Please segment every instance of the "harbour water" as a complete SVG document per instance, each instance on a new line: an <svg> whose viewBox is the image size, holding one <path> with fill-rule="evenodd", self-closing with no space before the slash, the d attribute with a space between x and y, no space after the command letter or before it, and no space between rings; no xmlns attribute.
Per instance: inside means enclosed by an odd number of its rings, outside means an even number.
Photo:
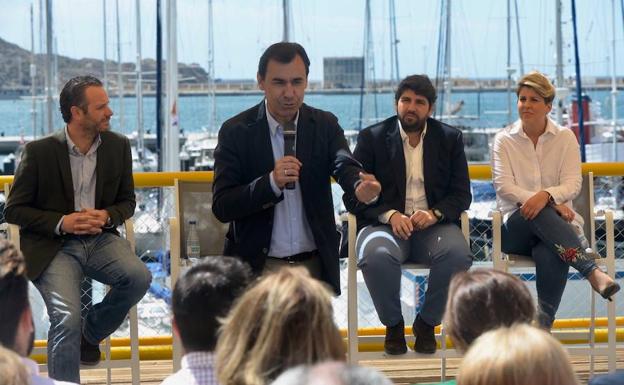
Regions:
<svg viewBox="0 0 624 385"><path fill-rule="evenodd" d="M460 92L452 94L452 105L464 100L464 106L458 114L472 118L451 120L449 123L466 127L503 127L507 122L507 96L505 92ZM342 127L346 130L359 129L360 94L311 94L305 96L305 102L312 106L333 112L337 116ZM0 100L0 114L3 118L0 128L0 135L32 135L31 112L31 100ZM186 133L199 132L211 122L208 96L181 96L179 100L179 121L181 129ZM262 95L217 95L216 100L216 128L210 127L209 131L215 131L227 119L257 103L262 99ZM375 110L374 96L370 94L365 96L363 117L361 127L366 126L394 114L394 95L390 93L376 94L377 101ZM134 97L124 97L123 102L123 122L119 122L120 112L119 99L111 94L111 107L115 113L112 123L112 129L127 134L136 131L136 103ZM610 91L605 90L587 92L593 101L592 110L592 119L599 115L608 121L611 117ZM155 97L144 97L144 127L146 132L155 133ZM38 137L40 136L44 118L42 103L38 101L37 116ZM617 117L624 117L624 92L618 92ZM60 128L63 124L58 110L54 110L54 126ZM512 120L517 118L515 107L515 95L512 95Z"/></svg>

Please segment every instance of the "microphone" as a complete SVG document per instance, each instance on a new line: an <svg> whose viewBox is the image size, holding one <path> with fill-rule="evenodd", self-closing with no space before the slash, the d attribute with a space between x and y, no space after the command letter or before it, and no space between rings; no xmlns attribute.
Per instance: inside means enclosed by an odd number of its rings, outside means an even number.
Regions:
<svg viewBox="0 0 624 385"><path fill-rule="evenodd" d="M296 156L296 152L295 148L296 144L296 128L293 122L288 122L283 125L284 149L284 156ZM290 190L295 189L295 182L289 182L285 184L285 188Z"/></svg>

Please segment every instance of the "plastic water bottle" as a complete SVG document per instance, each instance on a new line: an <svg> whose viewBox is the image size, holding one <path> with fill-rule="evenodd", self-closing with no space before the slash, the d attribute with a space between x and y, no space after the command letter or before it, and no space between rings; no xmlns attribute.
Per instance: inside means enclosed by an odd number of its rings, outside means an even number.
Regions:
<svg viewBox="0 0 624 385"><path fill-rule="evenodd" d="M192 220L189 223L188 235L186 244L187 252L187 258L199 258L201 254L200 253L200 245L196 221Z"/></svg>

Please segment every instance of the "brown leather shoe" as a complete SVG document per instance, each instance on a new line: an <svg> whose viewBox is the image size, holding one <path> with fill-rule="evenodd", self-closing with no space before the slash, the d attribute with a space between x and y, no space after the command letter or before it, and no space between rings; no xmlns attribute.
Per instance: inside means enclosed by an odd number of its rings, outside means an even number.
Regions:
<svg viewBox="0 0 624 385"><path fill-rule="evenodd" d="M419 314L414 321L413 326L413 333L415 337L415 343L413 348L417 353L432 354L436 352L437 347L437 343L435 338L435 334L434 327L429 325L423 321Z"/></svg>
<svg viewBox="0 0 624 385"><path fill-rule="evenodd" d="M407 353L407 346L405 336L404 322L402 320L400 323L394 326L390 327L386 327L386 332L384 344L384 350L387 354L392 355L399 355Z"/></svg>

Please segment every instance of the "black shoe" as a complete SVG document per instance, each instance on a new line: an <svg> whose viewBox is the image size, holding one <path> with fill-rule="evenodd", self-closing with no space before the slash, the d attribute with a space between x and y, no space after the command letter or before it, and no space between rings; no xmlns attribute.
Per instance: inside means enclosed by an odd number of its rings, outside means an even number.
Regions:
<svg viewBox="0 0 624 385"><path fill-rule="evenodd" d="M435 334L434 327L429 325L423 321L419 314L415 320L413 324L413 333L415 337L415 343L413 348L417 353L431 354L435 353L437 348L437 343L435 338Z"/></svg>
<svg viewBox="0 0 624 385"><path fill-rule="evenodd" d="M387 354L392 355L396 355L405 354L407 351L407 346L405 336L404 322L402 320L400 323L392 327L386 327L386 333L384 343L384 350Z"/></svg>
<svg viewBox="0 0 624 385"><path fill-rule="evenodd" d="M85 339L83 334L81 338L80 353L80 360L81 364L91 366L97 365L101 359L101 353L98 344L91 344Z"/></svg>

